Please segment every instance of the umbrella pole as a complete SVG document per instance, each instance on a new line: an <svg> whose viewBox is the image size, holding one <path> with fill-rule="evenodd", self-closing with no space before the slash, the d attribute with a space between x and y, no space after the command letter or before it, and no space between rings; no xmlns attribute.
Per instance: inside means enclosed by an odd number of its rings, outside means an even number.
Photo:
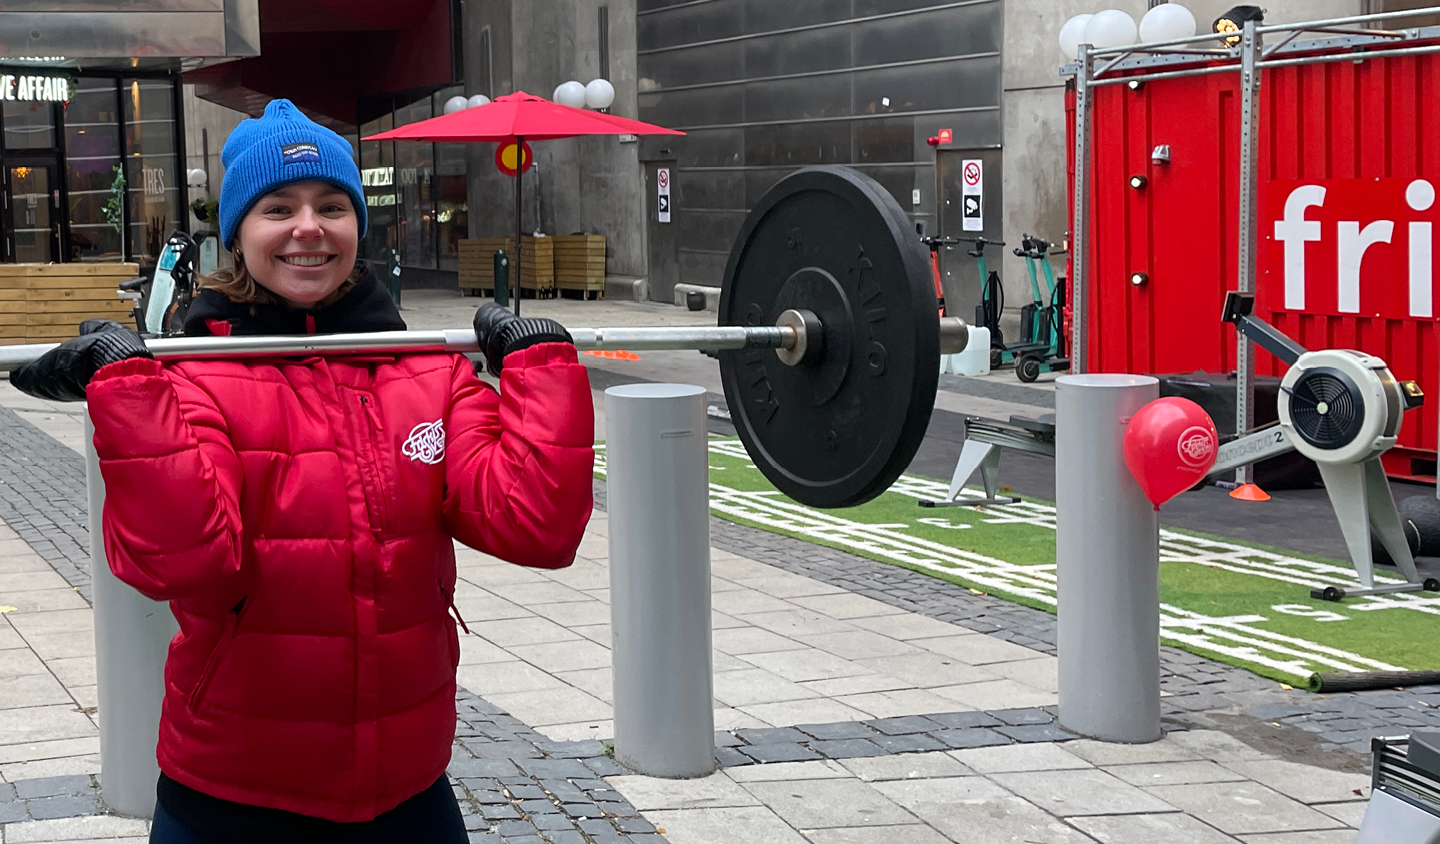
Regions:
<svg viewBox="0 0 1440 844"><path fill-rule="evenodd" d="M515 217L516 233L515 254L512 258L513 280L511 292L514 297L514 313L519 316L522 283L521 279L522 227L522 189L524 137L516 137L515 184L514 196L515 202Z"/></svg>

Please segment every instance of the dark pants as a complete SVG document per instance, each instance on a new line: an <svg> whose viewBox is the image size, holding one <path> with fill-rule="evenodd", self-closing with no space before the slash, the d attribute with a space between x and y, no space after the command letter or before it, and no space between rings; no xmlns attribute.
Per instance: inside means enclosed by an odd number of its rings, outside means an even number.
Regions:
<svg viewBox="0 0 1440 844"><path fill-rule="evenodd" d="M341 823L220 800L179 785L162 777L149 844L330 844L466 844L467 837L458 804L447 778L443 775L434 785L369 822Z"/></svg>

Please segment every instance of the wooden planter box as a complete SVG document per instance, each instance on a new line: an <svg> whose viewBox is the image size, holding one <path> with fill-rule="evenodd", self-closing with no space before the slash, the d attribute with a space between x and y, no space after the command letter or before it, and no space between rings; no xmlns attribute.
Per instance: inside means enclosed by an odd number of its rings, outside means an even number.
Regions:
<svg viewBox="0 0 1440 844"><path fill-rule="evenodd" d="M603 297L606 268L606 238L602 235L579 235L554 236L554 260L556 285L559 289L582 291L586 299L593 293Z"/></svg>
<svg viewBox="0 0 1440 844"><path fill-rule="evenodd" d="M119 283L139 276L138 265L131 263L72 263L42 265L0 264L0 345L62 341L77 336L79 323L95 316L110 319L132 326L132 301L118 298Z"/></svg>
<svg viewBox="0 0 1440 844"><path fill-rule="evenodd" d="M464 239L459 242L459 286L464 290L494 291L493 255L497 250L504 249L511 258L512 275L514 263L514 236ZM534 291L537 295L552 294L556 287L553 242L556 238L545 236L539 238L525 234L522 238L521 270L521 289Z"/></svg>

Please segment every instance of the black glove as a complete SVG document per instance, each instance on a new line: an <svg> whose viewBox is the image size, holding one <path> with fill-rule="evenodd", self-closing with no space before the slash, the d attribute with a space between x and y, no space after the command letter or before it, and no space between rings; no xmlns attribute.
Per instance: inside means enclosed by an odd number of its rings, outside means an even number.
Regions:
<svg viewBox="0 0 1440 844"><path fill-rule="evenodd" d="M80 323L80 336L67 341L36 359L17 368L10 375L11 384L26 394L43 399L62 401L83 401L86 397L85 388L94 375L104 365L135 357L153 358L138 334L130 328L112 320L93 318Z"/></svg>
<svg viewBox="0 0 1440 844"><path fill-rule="evenodd" d="M546 318L517 317L507 309L492 302L478 309L473 321L478 343L486 361L486 370L497 377L502 369L504 356L540 343L551 342L573 343L573 339L560 323Z"/></svg>

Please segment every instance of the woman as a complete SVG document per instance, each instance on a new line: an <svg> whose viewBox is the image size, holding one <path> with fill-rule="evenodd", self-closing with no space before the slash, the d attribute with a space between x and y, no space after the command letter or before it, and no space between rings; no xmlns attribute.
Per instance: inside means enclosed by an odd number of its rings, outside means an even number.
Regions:
<svg viewBox="0 0 1440 844"><path fill-rule="evenodd" d="M456 573L453 540L525 566L569 566L591 511L593 413L587 377L563 326L488 306L476 314L476 331L491 371L500 373L500 394L479 382L465 357L441 354L154 361L136 334L113 322L88 321L83 334L11 376L21 390L50 398L88 398L107 495L103 527L108 560L116 575L153 599L169 601L181 628L170 647L158 748L161 777L151 842L464 842L466 835L445 773L453 744L458 637L451 617ZM220 209L222 242L235 254L236 268L212 279L187 316L186 334L294 334L404 329L404 323L376 277L355 259L366 206L349 144L279 99L235 130L225 145Z"/></svg>

